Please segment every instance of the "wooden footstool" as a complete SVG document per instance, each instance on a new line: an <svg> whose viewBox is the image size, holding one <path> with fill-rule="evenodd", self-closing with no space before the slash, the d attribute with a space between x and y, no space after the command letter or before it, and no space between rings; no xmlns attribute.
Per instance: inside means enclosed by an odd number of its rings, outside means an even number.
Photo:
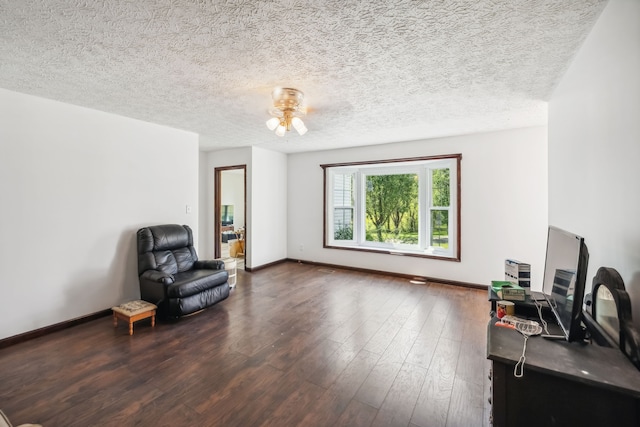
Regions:
<svg viewBox="0 0 640 427"><path fill-rule="evenodd" d="M117 327L118 318L127 321L129 326L129 335L133 335L133 323L137 321L151 317L151 326L155 327L155 318L157 306L148 302L140 300L135 300L122 304L118 306L112 307L113 313L113 321L114 327Z"/></svg>

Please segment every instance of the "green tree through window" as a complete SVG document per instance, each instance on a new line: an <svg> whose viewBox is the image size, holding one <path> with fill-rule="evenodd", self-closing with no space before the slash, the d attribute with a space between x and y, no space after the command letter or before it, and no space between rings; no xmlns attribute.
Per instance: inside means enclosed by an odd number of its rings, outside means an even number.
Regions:
<svg viewBox="0 0 640 427"><path fill-rule="evenodd" d="M448 208L450 205L450 169L431 169L431 204L430 208L431 212L431 235L430 246L437 247L447 248L449 243L449 238L448 234L449 226L449 212Z"/></svg>
<svg viewBox="0 0 640 427"><path fill-rule="evenodd" d="M418 176L414 174L400 174L396 175L371 175L366 177L366 201L367 231L376 235L374 239L366 239L381 242L392 240L402 241L401 235L402 231L415 235L410 240L416 243L418 232L417 228L413 228L410 219L410 212L416 210L418 205ZM366 236L372 236L368 232Z"/></svg>
<svg viewBox="0 0 640 427"><path fill-rule="evenodd" d="M450 169L432 169L432 206L450 206Z"/></svg>

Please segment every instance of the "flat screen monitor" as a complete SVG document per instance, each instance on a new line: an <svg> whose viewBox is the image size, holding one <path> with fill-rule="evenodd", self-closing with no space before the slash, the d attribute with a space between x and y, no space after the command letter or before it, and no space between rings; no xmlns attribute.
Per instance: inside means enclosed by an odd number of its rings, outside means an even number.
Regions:
<svg viewBox="0 0 640 427"><path fill-rule="evenodd" d="M232 205L222 205L221 208L221 224L224 226L233 225L234 223L234 206Z"/></svg>
<svg viewBox="0 0 640 427"><path fill-rule="evenodd" d="M582 315L582 310L589 254L583 238L572 233L550 225L548 232L547 248L543 283L543 292L567 341L574 341L583 338Z"/></svg>

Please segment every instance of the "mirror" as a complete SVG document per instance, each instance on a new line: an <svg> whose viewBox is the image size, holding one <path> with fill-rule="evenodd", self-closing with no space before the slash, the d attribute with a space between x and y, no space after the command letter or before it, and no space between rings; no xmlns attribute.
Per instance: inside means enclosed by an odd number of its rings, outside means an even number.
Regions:
<svg viewBox="0 0 640 427"><path fill-rule="evenodd" d="M640 336L632 326L632 316L630 299L621 276L614 268L600 267L593 280L593 298L591 302L591 313L589 310L583 311L583 319L589 330L593 339L600 345L617 346L629 359L640 370Z"/></svg>
<svg viewBox="0 0 640 427"><path fill-rule="evenodd" d="M595 320L616 343L619 344L619 335L620 325L618 317L618 312L616 303L610 290L605 286L598 286L595 297L595 301L594 303L597 308L595 314Z"/></svg>

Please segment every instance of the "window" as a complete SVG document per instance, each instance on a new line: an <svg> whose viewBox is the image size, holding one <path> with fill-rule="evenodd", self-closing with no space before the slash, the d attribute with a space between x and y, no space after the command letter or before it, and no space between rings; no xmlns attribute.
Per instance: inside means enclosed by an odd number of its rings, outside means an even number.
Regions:
<svg viewBox="0 0 640 427"><path fill-rule="evenodd" d="M324 247L370 251L455 260L460 260L460 188L459 183L461 154L443 156L370 162L322 165L325 177L325 226Z"/></svg>

